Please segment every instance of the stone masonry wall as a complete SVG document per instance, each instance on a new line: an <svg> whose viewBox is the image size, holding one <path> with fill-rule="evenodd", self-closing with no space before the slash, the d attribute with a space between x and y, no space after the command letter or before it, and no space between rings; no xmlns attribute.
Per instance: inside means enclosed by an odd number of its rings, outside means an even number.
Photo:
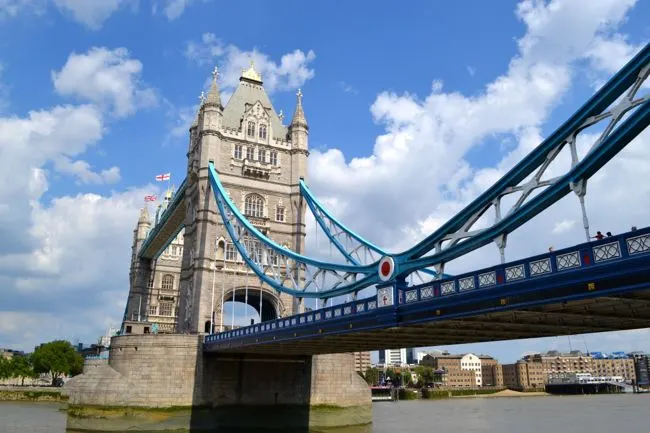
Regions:
<svg viewBox="0 0 650 433"><path fill-rule="evenodd" d="M371 393L365 380L359 376L355 370L355 361L353 353L336 354L312 356L311 387L310 405L333 405L345 407L371 404Z"/></svg>

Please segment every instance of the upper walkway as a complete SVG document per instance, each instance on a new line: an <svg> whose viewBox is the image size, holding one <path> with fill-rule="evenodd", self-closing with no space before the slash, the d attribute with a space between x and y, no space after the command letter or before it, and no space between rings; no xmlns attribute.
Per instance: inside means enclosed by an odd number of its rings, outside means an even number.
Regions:
<svg viewBox="0 0 650 433"><path fill-rule="evenodd" d="M650 327L650 227L604 239L420 285L400 289L390 286L377 289L377 296L304 313L205 337L204 351L211 352L317 354L371 350L402 347L442 345L552 336Z"/></svg>

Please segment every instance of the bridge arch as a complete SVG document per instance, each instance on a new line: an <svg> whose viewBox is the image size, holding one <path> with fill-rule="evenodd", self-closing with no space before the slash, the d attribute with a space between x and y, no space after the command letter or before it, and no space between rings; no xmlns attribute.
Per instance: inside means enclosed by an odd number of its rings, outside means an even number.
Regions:
<svg viewBox="0 0 650 433"><path fill-rule="evenodd" d="M232 302L246 304L253 308L260 317L262 322L274 320L281 316L285 308L284 304L279 296L272 290L255 285L250 286L239 286L227 290L224 294L223 303ZM224 306L223 314L227 313L231 314L231 311ZM235 316L239 318L242 312L235 311ZM261 312L260 309L260 296L261 298ZM257 319L254 323L258 323Z"/></svg>

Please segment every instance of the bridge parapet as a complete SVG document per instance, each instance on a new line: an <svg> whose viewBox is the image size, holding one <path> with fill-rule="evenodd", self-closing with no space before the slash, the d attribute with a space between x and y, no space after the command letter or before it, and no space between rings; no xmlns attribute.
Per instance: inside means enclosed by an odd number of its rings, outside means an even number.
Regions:
<svg viewBox="0 0 650 433"><path fill-rule="evenodd" d="M267 340L269 336L282 331L295 331L293 336L298 337L305 329L314 327L321 323L333 323L355 318L372 317L376 328L396 325L396 321L394 308L385 308L392 306L398 309L420 302L433 302L457 296L466 297L473 293L477 295L503 290L515 284L519 285L534 282L534 286L548 278L566 277L570 278L572 273L587 268L597 269L601 265L621 262L650 253L650 227L582 244L455 276L397 290L396 305L392 301L392 287L380 288L376 296L345 303L225 332L206 336L204 340L204 350L232 347L230 343L238 340L255 338L256 343ZM595 283L587 283L588 290L595 290ZM354 325L348 321L347 325L351 330ZM504 298L502 304L509 302Z"/></svg>

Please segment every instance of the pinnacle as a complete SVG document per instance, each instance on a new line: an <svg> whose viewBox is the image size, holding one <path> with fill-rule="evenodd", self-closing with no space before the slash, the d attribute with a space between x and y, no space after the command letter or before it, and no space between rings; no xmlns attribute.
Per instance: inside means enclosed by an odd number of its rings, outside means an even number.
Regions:
<svg viewBox="0 0 650 433"><path fill-rule="evenodd" d="M213 77L211 87L209 91L206 99L204 105L213 105L218 107L222 106L221 102L220 93L217 81L218 75L218 69L215 65L212 75Z"/></svg>
<svg viewBox="0 0 650 433"><path fill-rule="evenodd" d="M304 112L302 105L302 99L303 95L301 89L298 90L296 94L297 98L297 102L296 109L294 115L292 119L291 126L295 126L300 125L306 127L308 127Z"/></svg>
<svg viewBox="0 0 650 433"><path fill-rule="evenodd" d="M150 218L147 206L144 206L140 211L140 215L139 217L138 224L151 224Z"/></svg>

